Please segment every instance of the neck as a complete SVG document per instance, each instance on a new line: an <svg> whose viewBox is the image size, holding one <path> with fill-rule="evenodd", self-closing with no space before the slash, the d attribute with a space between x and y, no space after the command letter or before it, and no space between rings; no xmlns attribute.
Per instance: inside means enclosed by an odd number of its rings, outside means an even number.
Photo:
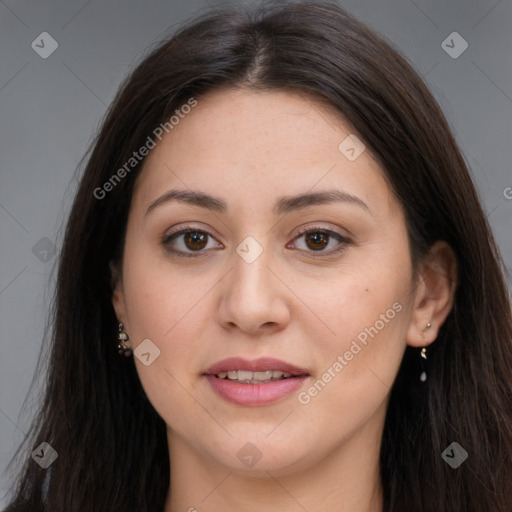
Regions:
<svg viewBox="0 0 512 512"><path fill-rule="evenodd" d="M252 512L256 509L272 512L285 510L301 512L318 512L328 510L339 512L382 512L383 500L379 466L379 456L382 428L371 432L364 431L372 425L367 425L362 430L314 464L299 470L268 471L264 469L256 473L243 472L220 464L194 450L186 441L169 430L168 436L170 453L171 482L164 512L188 512L236 510L240 512Z"/></svg>

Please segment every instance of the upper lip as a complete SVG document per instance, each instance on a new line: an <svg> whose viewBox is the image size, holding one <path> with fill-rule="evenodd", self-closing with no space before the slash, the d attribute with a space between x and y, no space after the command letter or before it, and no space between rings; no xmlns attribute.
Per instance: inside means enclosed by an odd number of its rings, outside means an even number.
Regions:
<svg viewBox="0 0 512 512"><path fill-rule="evenodd" d="M265 357L252 360L244 359L240 357L232 357L218 362L213 365L204 372L207 375L216 375L222 372L237 370L242 370L256 372L262 372L272 370L286 372L296 376L309 374L306 369L299 367L275 358Z"/></svg>

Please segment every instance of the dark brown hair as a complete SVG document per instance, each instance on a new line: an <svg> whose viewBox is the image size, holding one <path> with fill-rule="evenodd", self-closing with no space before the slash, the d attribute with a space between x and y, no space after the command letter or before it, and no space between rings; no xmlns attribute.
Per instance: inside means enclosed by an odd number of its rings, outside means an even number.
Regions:
<svg viewBox="0 0 512 512"><path fill-rule="evenodd" d="M154 512L163 508L170 480L165 424L145 397L132 360L119 357L116 348L116 321L111 302L109 262L121 254L134 182L144 162L139 163L101 200L94 195L171 114L188 100L225 86L288 91L314 96L339 112L382 164L391 187L405 211L414 263L420 260L434 241L444 240L455 250L458 267L458 282L454 306L430 351L427 383L419 384L418 351L408 346L391 393L381 449L381 475L384 491L384 512L506 512L512 504L512 319L502 262L463 159L440 108L416 72L385 41L331 2L267 3L252 10L231 7L199 16L154 50L125 81L112 104L92 148L68 222L60 258L47 382L43 403L26 441L17 452L23 464L16 478L10 511L90 512ZM50 443L60 455L48 470L41 469L30 457L30 452L43 441ZM453 470L440 455L454 440L470 454L467 462Z"/></svg>

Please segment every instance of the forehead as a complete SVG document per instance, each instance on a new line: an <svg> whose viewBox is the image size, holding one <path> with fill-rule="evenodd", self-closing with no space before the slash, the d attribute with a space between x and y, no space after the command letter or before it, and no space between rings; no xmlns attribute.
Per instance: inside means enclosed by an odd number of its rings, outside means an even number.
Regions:
<svg viewBox="0 0 512 512"><path fill-rule="evenodd" d="M380 166L366 148L356 160L350 161L340 151L339 146L352 132L349 125L335 109L310 96L284 91L255 91L244 89L220 89L197 99L197 105L172 128L149 154L137 182L136 193L137 201L147 202L158 193L177 185L183 188L199 189L204 192L218 192L222 188L227 199L235 199L244 190L244 197L281 195L284 189L290 194L303 193L314 188L348 188L366 197L370 188L375 200L389 201L389 191Z"/></svg>
<svg viewBox="0 0 512 512"><path fill-rule="evenodd" d="M169 135L169 149L180 146L194 139L194 159L218 157L233 161L240 157L244 162L249 158L256 162L274 160L292 159L296 153L313 155L328 146L336 153L340 131L350 133L341 116L337 116L324 105L310 97L296 93L280 91L271 91L263 92L244 89L220 89L200 98L197 105Z"/></svg>

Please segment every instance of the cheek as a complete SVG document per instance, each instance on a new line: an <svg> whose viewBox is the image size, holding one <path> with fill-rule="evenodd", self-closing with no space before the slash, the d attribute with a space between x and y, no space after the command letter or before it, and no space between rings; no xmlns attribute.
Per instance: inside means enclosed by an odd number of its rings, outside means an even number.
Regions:
<svg viewBox="0 0 512 512"><path fill-rule="evenodd" d="M198 371L197 355L201 349L199 342L203 337L203 323L197 320L207 316L205 294L215 281L206 277L200 280L190 278L176 272L169 263L143 250L136 247L127 240L123 279L128 324L127 328L134 351L143 340L149 339L158 348L159 354L150 365L146 366L135 356L135 361L140 380L150 400L158 411L165 417L165 413L181 402L181 407L187 407L187 397L183 387L190 391L191 373Z"/></svg>
<svg viewBox="0 0 512 512"><path fill-rule="evenodd" d="M390 391L401 361L405 347L405 338L408 313L406 306L396 300L397 294L389 292L373 296L363 288L360 294L363 304L348 300L344 302L345 310L340 312L337 323L332 319L336 334L315 349L319 370L309 384L297 395L297 404L295 408L297 425L311 425L311 430L315 431L315 425L322 425L322 439L315 439L319 450L328 450L330 440L344 438L360 431L373 419L379 416L383 420Z"/></svg>
<svg viewBox="0 0 512 512"><path fill-rule="evenodd" d="M184 417L184 411L192 411L197 409L197 403L193 396L196 392L198 380L192 376L199 373L197 354L201 353L200 341L203 337L203 327L196 319L206 314L196 292L188 294L176 287L166 286L166 282L146 279L143 292L141 287L131 298L129 304L129 314L133 333L132 338L134 349L143 339L150 339L159 350L159 356L147 367L134 355L137 372L143 388L150 402L167 425L172 425L173 429L185 436L191 425Z"/></svg>
<svg viewBox="0 0 512 512"><path fill-rule="evenodd" d="M128 234L125 253L126 257L123 270L126 309L131 322L131 329L138 336L148 337L153 336L165 344L167 339L171 339L172 332L178 327L182 320L190 316L197 315L196 309L204 295L210 281L215 282L206 275L199 279L195 272L184 272L165 257L163 250L146 241L137 245L135 236Z"/></svg>
<svg viewBox="0 0 512 512"><path fill-rule="evenodd" d="M327 421L330 413L336 411L340 418L347 418L348 411L351 423L359 414L359 420L364 421L385 399L390 390L399 367L406 344L406 335L410 319L410 296L411 266L407 251L400 251L395 249L377 259L359 259L358 263L349 267L334 280L325 283L322 293L315 287L307 299L315 308L327 328L322 328L323 336L314 336L320 324L317 320L315 325L311 322L302 326L308 333L308 338L316 341L311 355L318 363L319 372L313 384L298 400ZM301 291L306 295L306 288Z"/></svg>
<svg viewBox="0 0 512 512"><path fill-rule="evenodd" d="M130 320L131 336L134 347L145 338L151 339L161 351L160 360L168 366L173 367L180 365L183 369L190 371L194 352L201 349L197 346L204 328L202 320L209 314L206 310L207 303L204 299L208 288L207 283L203 286L186 282L170 275L166 277L154 269L141 272L138 276L134 271L132 278L132 285L128 284L126 288L127 300L127 313Z"/></svg>
<svg viewBox="0 0 512 512"><path fill-rule="evenodd" d="M363 343L374 338L395 340L398 344L405 333L405 327L408 323L408 316L405 312L410 301L411 265L406 251L394 250L376 259L369 250L366 258L355 254L351 260L347 259L341 268L319 280L303 279L296 282L294 290L303 301L311 307L304 317L302 327L309 329L309 337L317 331L317 340L328 350L338 352L348 350L352 341L357 339Z"/></svg>

